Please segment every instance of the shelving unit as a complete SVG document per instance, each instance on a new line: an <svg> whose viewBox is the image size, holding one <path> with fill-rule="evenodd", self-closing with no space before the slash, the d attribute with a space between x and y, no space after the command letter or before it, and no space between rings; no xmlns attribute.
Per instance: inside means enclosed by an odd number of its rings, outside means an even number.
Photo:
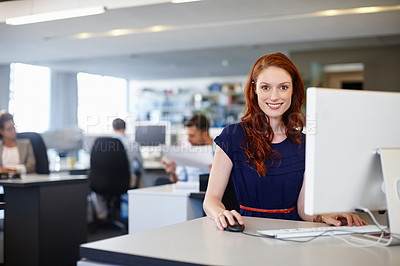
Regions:
<svg viewBox="0 0 400 266"><path fill-rule="evenodd" d="M242 115L245 103L245 95L241 92L214 92L203 95L203 108L202 112L207 114L212 118L213 126L218 127L222 127L229 124L239 121Z"/></svg>
<svg viewBox="0 0 400 266"><path fill-rule="evenodd" d="M172 130L176 127L180 128L185 119L189 118L195 113L202 113L209 117L212 127L223 127L229 124L239 121L242 116L245 103L245 97L241 87L241 83L237 83L235 86L230 83L214 83L210 85L200 86L193 88L188 87L176 89L162 89L158 86L150 86L137 88L133 94L134 99L134 106L131 106L131 111L136 113L138 120L151 120L155 121L162 120L167 120L171 122Z"/></svg>

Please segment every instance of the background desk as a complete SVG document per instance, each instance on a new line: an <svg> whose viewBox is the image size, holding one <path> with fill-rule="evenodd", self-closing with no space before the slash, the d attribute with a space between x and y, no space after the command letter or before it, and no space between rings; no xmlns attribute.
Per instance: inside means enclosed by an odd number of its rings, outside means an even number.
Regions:
<svg viewBox="0 0 400 266"><path fill-rule="evenodd" d="M307 243L288 242L274 239L258 237L218 230L213 220L205 217L181 223L136 234L131 234L81 245L80 252L81 257L88 260L81 260L77 265L95 265L100 262L128 265L250 265L272 265L277 266L281 265L312 266L353 266L357 265L368 266L384 265L389 266L400 266L400 246L384 247L358 248L348 245L336 238L329 236L321 237ZM316 226L324 224L244 217L247 231L254 234L257 229L268 229L302 227Z"/></svg>
<svg viewBox="0 0 400 266"><path fill-rule="evenodd" d="M143 173L141 187L149 187L154 186L156 180L161 177L168 178L169 178L167 173L166 173L162 163L161 158L143 158L143 165L144 171Z"/></svg>
<svg viewBox="0 0 400 266"><path fill-rule="evenodd" d="M0 184L4 187L5 204L4 238L4 257L6 265L73 265L79 258L79 245L86 242L87 238L86 213L86 199L88 188L86 176L73 176L58 174L50 175L27 175L21 179L7 180L0 180Z"/></svg>
<svg viewBox="0 0 400 266"><path fill-rule="evenodd" d="M194 199L190 197L190 192L173 191L173 184L166 185L130 190L128 191L129 201L129 233L135 233L168 225L178 223L192 219L198 218L203 216L202 201Z"/></svg>

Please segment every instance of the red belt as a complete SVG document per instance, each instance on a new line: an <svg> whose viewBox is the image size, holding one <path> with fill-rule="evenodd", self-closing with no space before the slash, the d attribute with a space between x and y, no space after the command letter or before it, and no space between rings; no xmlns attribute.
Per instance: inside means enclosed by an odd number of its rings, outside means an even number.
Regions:
<svg viewBox="0 0 400 266"><path fill-rule="evenodd" d="M259 212L268 213L288 213L296 209L294 207L287 209L275 209L273 210L261 209L249 207L244 206L240 205L240 208L244 210Z"/></svg>

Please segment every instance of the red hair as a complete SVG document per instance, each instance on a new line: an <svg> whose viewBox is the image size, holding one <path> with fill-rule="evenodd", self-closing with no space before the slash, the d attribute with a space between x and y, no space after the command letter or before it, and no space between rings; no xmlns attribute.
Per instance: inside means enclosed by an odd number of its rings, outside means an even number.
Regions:
<svg viewBox="0 0 400 266"><path fill-rule="evenodd" d="M274 134L270 124L268 116L262 111L258 104L257 96L255 93L255 88L258 76L264 70L270 67L277 67L283 69L291 76L293 87L293 91L291 105L287 111L283 115L282 120L286 128L286 136L293 142L301 143L300 137L303 127L303 121L304 115L301 110L305 98L304 89L304 85L300 75L297 69L293 63L288 57L281 53L275 53L271 54L267 54L259 58L253 65L250 71L247 83L245 87L245 91L246 103L244 111L245 113L241 120L243 128L245 132L244 148L247 156L247 162L253 161L255 165L257 173L265 176L268 167L272 166L274 162L274 155L282 156L271 148L271 143L274 137ZM271 165L268 166L264 163L271 158Z"/></svg>

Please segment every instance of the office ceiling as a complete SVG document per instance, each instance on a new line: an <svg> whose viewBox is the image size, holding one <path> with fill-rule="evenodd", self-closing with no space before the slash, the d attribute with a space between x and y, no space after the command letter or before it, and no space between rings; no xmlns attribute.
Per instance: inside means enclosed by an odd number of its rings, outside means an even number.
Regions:
<svg viewBox="0 0 400 266"><path fill-rule="evenodd" d="M286 53L318 49L333 48L400 45L400 10L372 13L331 16L322 16L318 11L337 9L349 9L361 7L400 5L400 0L284 0L280 1L264 0L210 0L181 4L172 4L165 0L118 0L110 1L101 0L82 1L86 3L104 3L109 12L99 15L18 26L5 25L4 21L8 16L27 15L27 8L33 14L34 4L49 2L48 11L56 9L56 1L32 0L0 2L0 65L15 62L29 63L48 66L56 70L72 72L80 71L139 80L240 75L245 75L256 58L268 52L281 51ZM111 36L110 31L118 29L127 35ZM92 34L92 38L77 38L78 34ZM130 33L126 34L128 28Z"/></svg>

